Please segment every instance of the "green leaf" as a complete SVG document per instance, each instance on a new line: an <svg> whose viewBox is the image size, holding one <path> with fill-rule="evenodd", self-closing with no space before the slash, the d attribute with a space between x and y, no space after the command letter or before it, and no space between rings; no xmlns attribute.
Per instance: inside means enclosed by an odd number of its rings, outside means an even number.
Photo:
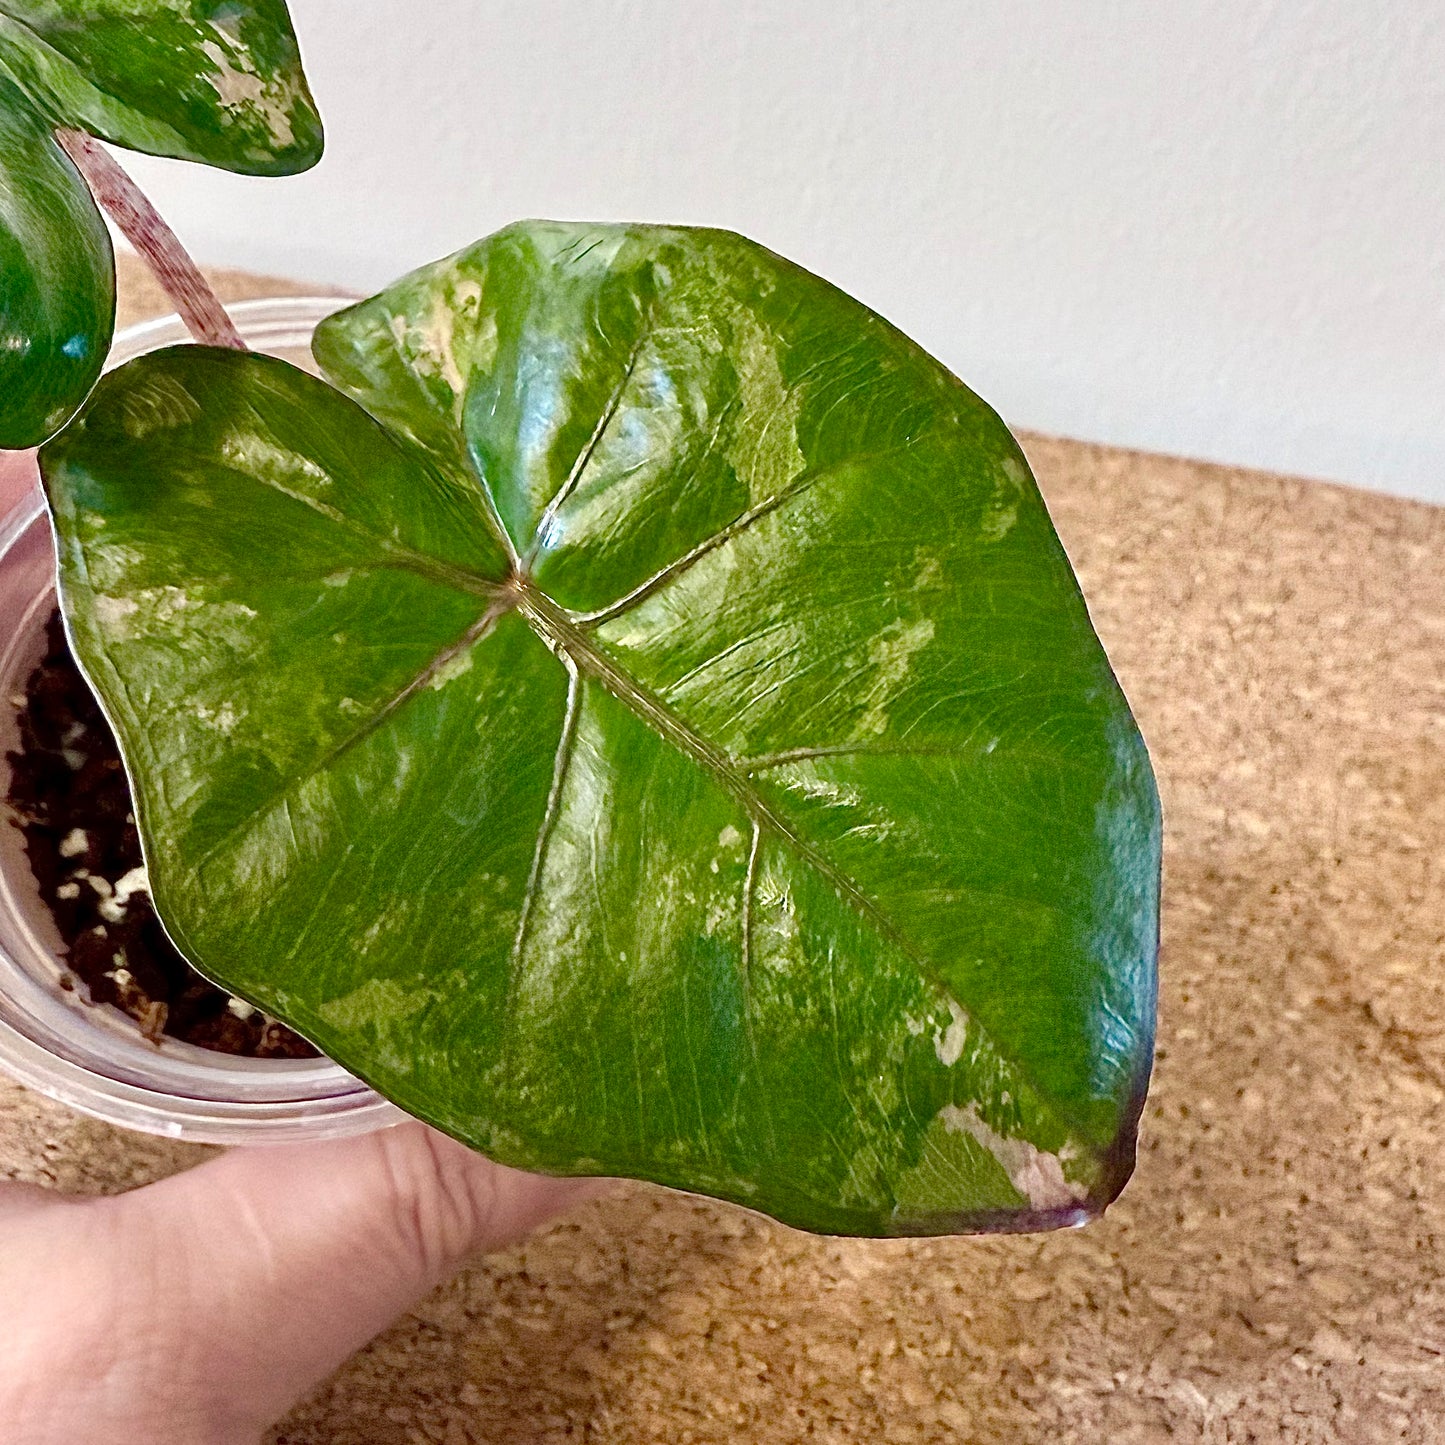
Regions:
<svg viewBox="0 0 1445 1445"><path fill-rule="evenodd" d="M12 86L0 76L0 449L20 449L41 444L70 418L94 385L109 348L115 308L113 258L109 235L86 186L44 122Z"/></svg>
<svg viewBox="0 0 1445 1445"><path fill-rule="evenodd" d="M284 0L0 0L0 66L55 125L70 126L137 151L197 161L246 174L281 175L303 171L318 161L323 141L321 122L303 76L297 44Z"/></svg>
<svg viewBox="0 0 1445 1445"><path fill-rule="evenodd" d="M273 359L187 348L146 356L104 379L86 413L41 454L59 533L65 604L76 649L121 733L160 915L205 972L301 1030L404 1107L510 1165L556 1172L634 1175L735 1200L812 1230L877 1234L1039 1227L1085 1218L1112 1198L1128 1175L1151 1051L1160 849L1158 805L1147 757L1021 453L999 418L937 363L861 305L791 264L727 232L527 224L511 228L324 323L314 349L359 404Z"/></svg>

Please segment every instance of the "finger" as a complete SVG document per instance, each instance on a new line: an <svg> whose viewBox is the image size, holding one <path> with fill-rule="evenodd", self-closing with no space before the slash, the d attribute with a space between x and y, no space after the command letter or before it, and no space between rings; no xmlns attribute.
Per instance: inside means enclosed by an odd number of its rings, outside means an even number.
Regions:
<svg viewBox="0 0 1445 1445"><path fill-rule="evenodd" d="M156 1258L189 1240L157 1285L187 1311L189 1350L218 1402L240 1401L249 1425L265 1426L473 1253L509 1245L598 1188L596 1182L549 1179L501 1167L420 1125L408 1124L363 1137L319 1145L238 1150L117 1201L156 1239Z"/></svg>
<svg viewBox="0 0 1445 1445"><path fill-rule="evenodd" d="M62 1202L62 1197L43 1187L16 1181L0 1181L0 1219L9 1220Z"/></svg>

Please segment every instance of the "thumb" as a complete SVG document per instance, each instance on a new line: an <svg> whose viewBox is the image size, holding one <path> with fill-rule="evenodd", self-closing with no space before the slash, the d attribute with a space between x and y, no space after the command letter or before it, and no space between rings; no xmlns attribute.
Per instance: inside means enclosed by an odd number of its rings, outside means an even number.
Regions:
<svg viewBox="0 0 1445 1445"><path fill-rule="evenodd" d="M170 1179L114 1201L123 1233L132 1226L154 1240L160 1298L175 1311L198 1389L211 1396L215 1417L241 1436L270 1423L381 1329L475 1253L512 1244L573 1203L599 1192L598 1181L544 1178L499 1166L420 1124L406 1124L361 1137L316 1145L238 1149Z"/></svg>

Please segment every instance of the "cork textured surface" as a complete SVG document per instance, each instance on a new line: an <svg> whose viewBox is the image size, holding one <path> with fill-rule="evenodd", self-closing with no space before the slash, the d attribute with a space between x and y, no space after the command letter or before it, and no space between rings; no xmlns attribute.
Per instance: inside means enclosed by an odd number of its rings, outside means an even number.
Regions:
<svg viewBox="0 0 1445 1445"><path fill-rule="evenodd" d="M877 1242L814 1239L725 1206L634 1184L585 1208L523 1248L478 1262L379 1338L271 1433L271 1445L466 1445L470 1442L883 1442L1422 1441L1445 1430L1445 510L1317 484L1051 439L1023 440L1156 761L1167 825L1159 1052L1135 1178L1104 1220L1078 1232L1034 1237ZM195 1162L205 1151L107 1129L0 1081L0 1174L83 1193L122 1190ZM121 263L123 323L165 308L131 263ZM305 289L222 274L227 297Z"/></svg>

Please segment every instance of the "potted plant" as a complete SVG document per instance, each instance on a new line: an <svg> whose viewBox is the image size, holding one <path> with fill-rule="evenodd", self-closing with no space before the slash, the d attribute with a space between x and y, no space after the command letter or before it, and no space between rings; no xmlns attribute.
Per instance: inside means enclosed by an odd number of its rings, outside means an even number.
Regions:
<svg viewBox="0 0 1445 1445"><path fill-rule="evenodd" d="M91 385L52 358L32 393L41 431L71 417L40 449L69 640L120 740L153 902L174 945L231 996L285 1023L398 1106L510 1165L562 1174L626 1174L729 1199L814 1231L884 1234L1039 1228L1081 1221L1108 1204L1127 1179L1152 1046L1160 813L1147 756L1020 449L998 417L936 361L855 300L757 244L721 230L529 222L509 227L321 321L312 348L323 377L231 345L174 346L138 357ZM211 86L230 107L263 101L271 145L298 137L307 103L282 7L220 8L174 0L167 17L207 38L223 12L235 46ZM48 124L90 123L55 85L21 97Z"/></svg>

